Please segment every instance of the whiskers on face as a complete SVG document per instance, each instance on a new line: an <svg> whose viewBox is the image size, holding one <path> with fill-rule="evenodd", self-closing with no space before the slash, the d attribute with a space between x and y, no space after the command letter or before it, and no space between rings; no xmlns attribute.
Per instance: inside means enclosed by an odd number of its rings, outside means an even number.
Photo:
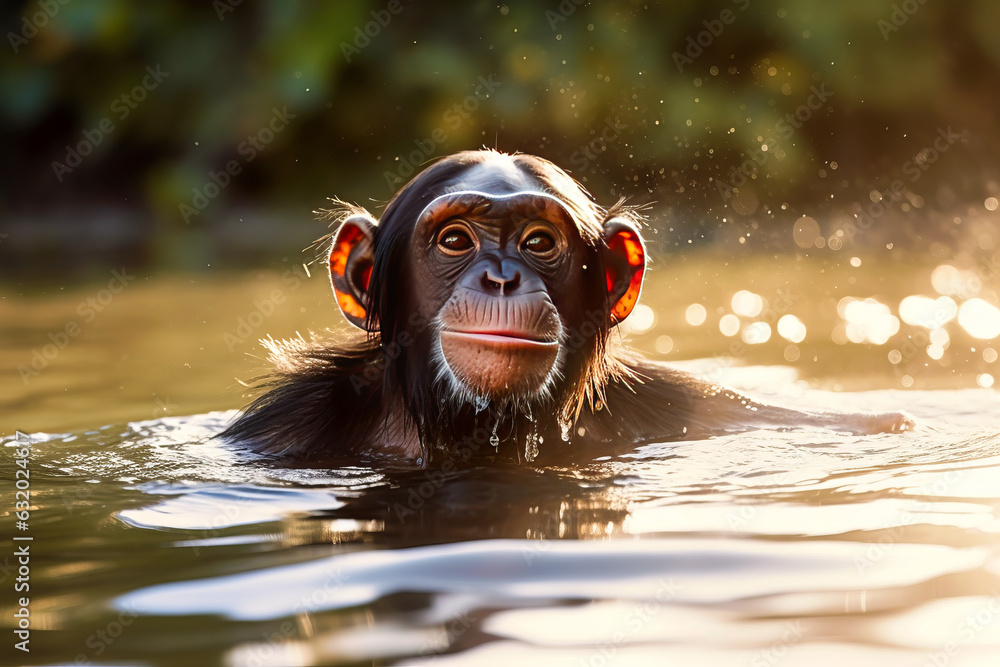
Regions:
<svg viewBox="0 0 1000 667"><path fill-rule="evenodd" d="M569 337L566 327L558 320L558 351L554 361L538 387L528 391L514 392L501 396L492 396L477 390L459 377L448 361L441 342L441 333L445 328L440 315L432 323L432 343L430 353L430 362L434 377L433 385L440 406L454 410L473 405L479 411L484 411L491 407L500 413L520 413L530 418L533 407L550 403L555 399L554 390L565 376L564 368L566 361L566 345Z"/></svg>

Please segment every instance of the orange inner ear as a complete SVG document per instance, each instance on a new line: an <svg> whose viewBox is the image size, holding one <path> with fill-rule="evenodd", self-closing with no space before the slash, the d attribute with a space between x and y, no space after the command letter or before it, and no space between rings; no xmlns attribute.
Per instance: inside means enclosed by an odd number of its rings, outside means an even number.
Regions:
<svg viewBox="0 0 1000 667"><path fill-rule="evenodd" d="M330 268L333 286L338 304L344 314L351 318L362 320L366 319L367 312L365 308L353 294L347 272L347 267L351 252L366 236L357 226L350 225L341 230L331 251L330 258ZM367 266L362 276L363 288L367 289L370 282L371 272L371 266Z"/></svg>
<svg viewBox="0 0 1000 667"><path fill-rule="evenodd" d="M352 318L362 321L366 318L366 311L356 299L351 294L335 290L338 305L344 314Z"/></svg>
<svg viewBox="0 0 1000 667"><path fill-rule="evenodd" d="M628 288L611 309L611 317L617 322L623 321L631 312L636 304L639 297L645 266L645 256L642 243L637 234L629 230L620 230L606 241L613 254L624 259L632 270ZM615 292L621 278L614 269L609 267L606 272L607 289L610 293Z"/></svg>

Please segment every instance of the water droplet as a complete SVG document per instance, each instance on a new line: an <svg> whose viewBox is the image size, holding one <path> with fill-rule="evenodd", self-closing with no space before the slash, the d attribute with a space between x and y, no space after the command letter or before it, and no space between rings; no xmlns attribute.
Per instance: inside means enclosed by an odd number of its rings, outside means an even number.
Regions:
<svg viewBox="0 0 1000 667"><path fill-rule="evenodd" d="M571 438L571 422L567 419L559 419L558 423L560 427L561 435L561 439L565 442L569 443Z"/></svg>
<svg viewBox="0 0 1000 667"><path fill-rule="evenodd" d="M532 429L527 438L525 449L525 457L528 462L534 461L539 452L538 446L540 439L537 428L537 422L532 421Z"/></svg>

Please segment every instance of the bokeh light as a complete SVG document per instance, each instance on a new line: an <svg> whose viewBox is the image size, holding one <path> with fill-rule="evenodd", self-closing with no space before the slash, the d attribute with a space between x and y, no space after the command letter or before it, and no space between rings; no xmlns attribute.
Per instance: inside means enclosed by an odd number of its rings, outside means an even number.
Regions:
<svg viewBox="0 0 1000 667"><path fill-rule="evenodd" d="M695 326L699 326L705 322L707 315L706 309L702 304L694 303L688 306L685 312L685 318L688 324Z"/></svg>
<svg viewBox="0 0 1000 667"><path fill-rule="evenodd" d="M736 315L730 314L726 314L720 319L719 326L720 332L727 337L735 336L740 331L740 320Z"/></svg>
<svg viewBox="0 0 1000 667"><path fill-rule="evenodd" d="M901 300L899 307L899 316L902 321L913 326L921 326L931 330L939 328L956 317L958 312L958 306L952 297L943 296L935 299L922 295L910 295Z"/></svg>
<svg viewBox="0 0 1000 667"><path fill-rule="evenodd" d="M743 341L752 345L762 344L771 339L771 326L765 322L758 321L747 325L743 330L741 336Z"/></svg>
<svg viewBox="0 0 1000 667"><path fill-rule="evenodd" d="M838 312L845 321L846 325L844 332L848 341L855 343L870 343L878 345L886 344L890 337L898 333L900 323L898 318L892 315L888 306L872 298L861 300L851 297L844 297L837 305Z"/></svg>
<svg viewBox="0 0 1000 667"><path fill-rule="evenodd" d="M972 337L989 340L1000 336L1000 309L980 298L973 298L962 304L958 314L958 323Z"/></svg>
<svg viewBox="0 0 1000 667"><path fill-rule="evenodd" d="M802 321L794 315L790 314L785 314L777 321L777 328L778 334L787 340L793 343L800 343L805 339L807 331L806 327Z"/></svg>
<svg viewBox="0 0 1000 667"><path fill-rule="evenodd" d="M751 318L759 315L763 309L764 303L763 298L759 295L747 290L740 290L733 295L731 303L733 312L738 315Z"/></svg>
<svg viewBox="0 0 1000 667"><path fill-rule="evenodd" d="M637 304L623 323L627 332L638 333L643 333L649 330L654 326L656 319L655 313L651 307L643 304Z"/></svg>

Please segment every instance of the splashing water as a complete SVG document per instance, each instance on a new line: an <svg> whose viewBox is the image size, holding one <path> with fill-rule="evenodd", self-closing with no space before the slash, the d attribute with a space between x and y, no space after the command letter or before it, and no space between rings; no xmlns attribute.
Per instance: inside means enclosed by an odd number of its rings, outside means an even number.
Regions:
<svg viewBox="0 0 1000 667"><path fill-rule="evenodd" d="M538 446L542 439L538 432L538 424L536 420L532 420L532 429L527 437L525 447L525 457L528 462L533 462L538 455L539 451Z"/></svg>

